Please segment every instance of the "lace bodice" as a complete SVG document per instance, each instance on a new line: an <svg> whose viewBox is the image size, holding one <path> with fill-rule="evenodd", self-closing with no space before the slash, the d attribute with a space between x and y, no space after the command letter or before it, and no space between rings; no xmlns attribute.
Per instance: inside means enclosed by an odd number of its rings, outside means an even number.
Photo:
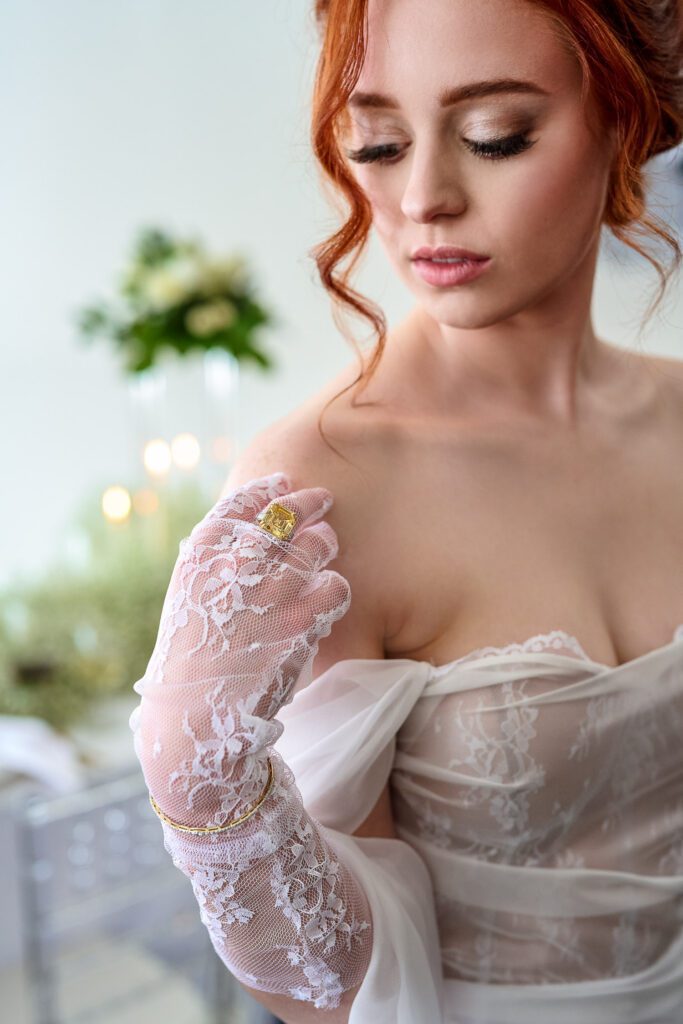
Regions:
<svg viewBox="0 0 683 1024"><path fill-rule="evenodd" d="M399 731L391 782L398 833L424 856L433 876L445 976L491 983L551 983L621 976L643 969L664 953L679 932L683 918L683 667L680 659L659 677L650 672L664 648L613 669L590 660L576 638L560 629L501 647L483 647L433 671L433 681ZM609 882L624 879L625 890L618 900ZM677 627L672 644L683 641L683 624Z"/></svg>
<svg viewBox="0 0 683 1024"><path fill-rule="evenodd" d="M670 642L620 666L608 666L590 659L577 638L559 629L500 647L483 647L440 667L411 659L351 659L335 664L281 711L284 732L278 743L295 773L307 806L332 828L351 832L371 809L384 781L390 781L397 834L424 862L430 875L445 997L444 1020L482 1024L563 1024L582 1018L591 1024L654 1021L676 1024L683 1016L683 623ZM323 746L332 762L324 769Z"/></svg>

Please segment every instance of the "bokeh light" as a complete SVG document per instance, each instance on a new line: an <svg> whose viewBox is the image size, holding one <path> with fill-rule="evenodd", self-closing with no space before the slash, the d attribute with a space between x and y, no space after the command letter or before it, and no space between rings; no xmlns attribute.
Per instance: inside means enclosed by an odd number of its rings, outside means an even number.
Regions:
<svg viewBox="0 0 683 1024"><path fill-rule="evenodd" d="M171 443L171 453L174 463L181 469L186 470L190 470L195 468L199 462L201 450L197 439L192 433L181 433L175 437Z"/></svg>
<svg viewBox="0 0 683 1024"><path fill-rule="evenodd" d="M107 488L103 493L101 506L105 518L111 522L123 522L129 517L132 505L130 494L127 489L119 485L114 485Z"/></svg>
<svg viewBox="0 0 683 1024"><path fill-rule="evenodd" d="M143 454L143 463L146 469L151 475L159 477L168 473L171 463L171 452L168 444L165 440L156 438L150 441L145 444Z"/></svg>

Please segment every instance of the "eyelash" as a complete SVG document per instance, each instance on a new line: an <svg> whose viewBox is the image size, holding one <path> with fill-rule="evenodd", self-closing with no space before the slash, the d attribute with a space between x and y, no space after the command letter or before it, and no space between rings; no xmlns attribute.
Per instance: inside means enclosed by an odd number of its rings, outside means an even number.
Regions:
<svg viewBox="0 0 683 1024"><path fill-rule="evenodd" d="M472 140L464 140L474 155L482 159L497 160L510 158L530 148L535 143L528 139L527 133L518 133L514 135L485 142L479 142ZM368 146L355 150L347 152L348 158L358 163L372 163L389 164L397 162L396 156L400 155L399 147L393 144L385 144L377 146Z"/></svg>

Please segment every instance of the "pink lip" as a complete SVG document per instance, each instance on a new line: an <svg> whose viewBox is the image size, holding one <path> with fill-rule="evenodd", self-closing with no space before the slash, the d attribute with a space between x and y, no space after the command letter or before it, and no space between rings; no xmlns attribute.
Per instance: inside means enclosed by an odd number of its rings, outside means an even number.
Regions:
<svg viewBox="0 0 683 1024"><path fill-rule="evenodd" d="M414 260L419 259L444 258L465 258L471 260L484 260L489 258L482 254L462 248L450 246L441 246L434 248L426 246L422 246L415 250L410 257Z"/></svg>
<svg viewBox="0 0 683 1024"><path fill-rule="evenodd" d="M490 258L485 259L467 260L463 263L451 264L439 264L426 259L413 259L412 264L416 272L429 284L438 287L444 287L469 283L485 272L492 262Z"/></svg>

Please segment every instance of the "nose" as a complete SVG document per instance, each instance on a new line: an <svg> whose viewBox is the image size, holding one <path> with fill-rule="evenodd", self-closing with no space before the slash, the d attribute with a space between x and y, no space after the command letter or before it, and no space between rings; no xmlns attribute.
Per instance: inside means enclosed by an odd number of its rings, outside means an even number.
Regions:
<svg viewBox="0 0 683 1024"><path fill-rule="evenodd" d="M455 157L441 144L435 143L430 146L424 145L420 150L414 145L410 167L409 176L404 189L401 202L401 210L405 216L416 222L426 222L440 214L459 215L468 207L466 193Z"/></svg>

